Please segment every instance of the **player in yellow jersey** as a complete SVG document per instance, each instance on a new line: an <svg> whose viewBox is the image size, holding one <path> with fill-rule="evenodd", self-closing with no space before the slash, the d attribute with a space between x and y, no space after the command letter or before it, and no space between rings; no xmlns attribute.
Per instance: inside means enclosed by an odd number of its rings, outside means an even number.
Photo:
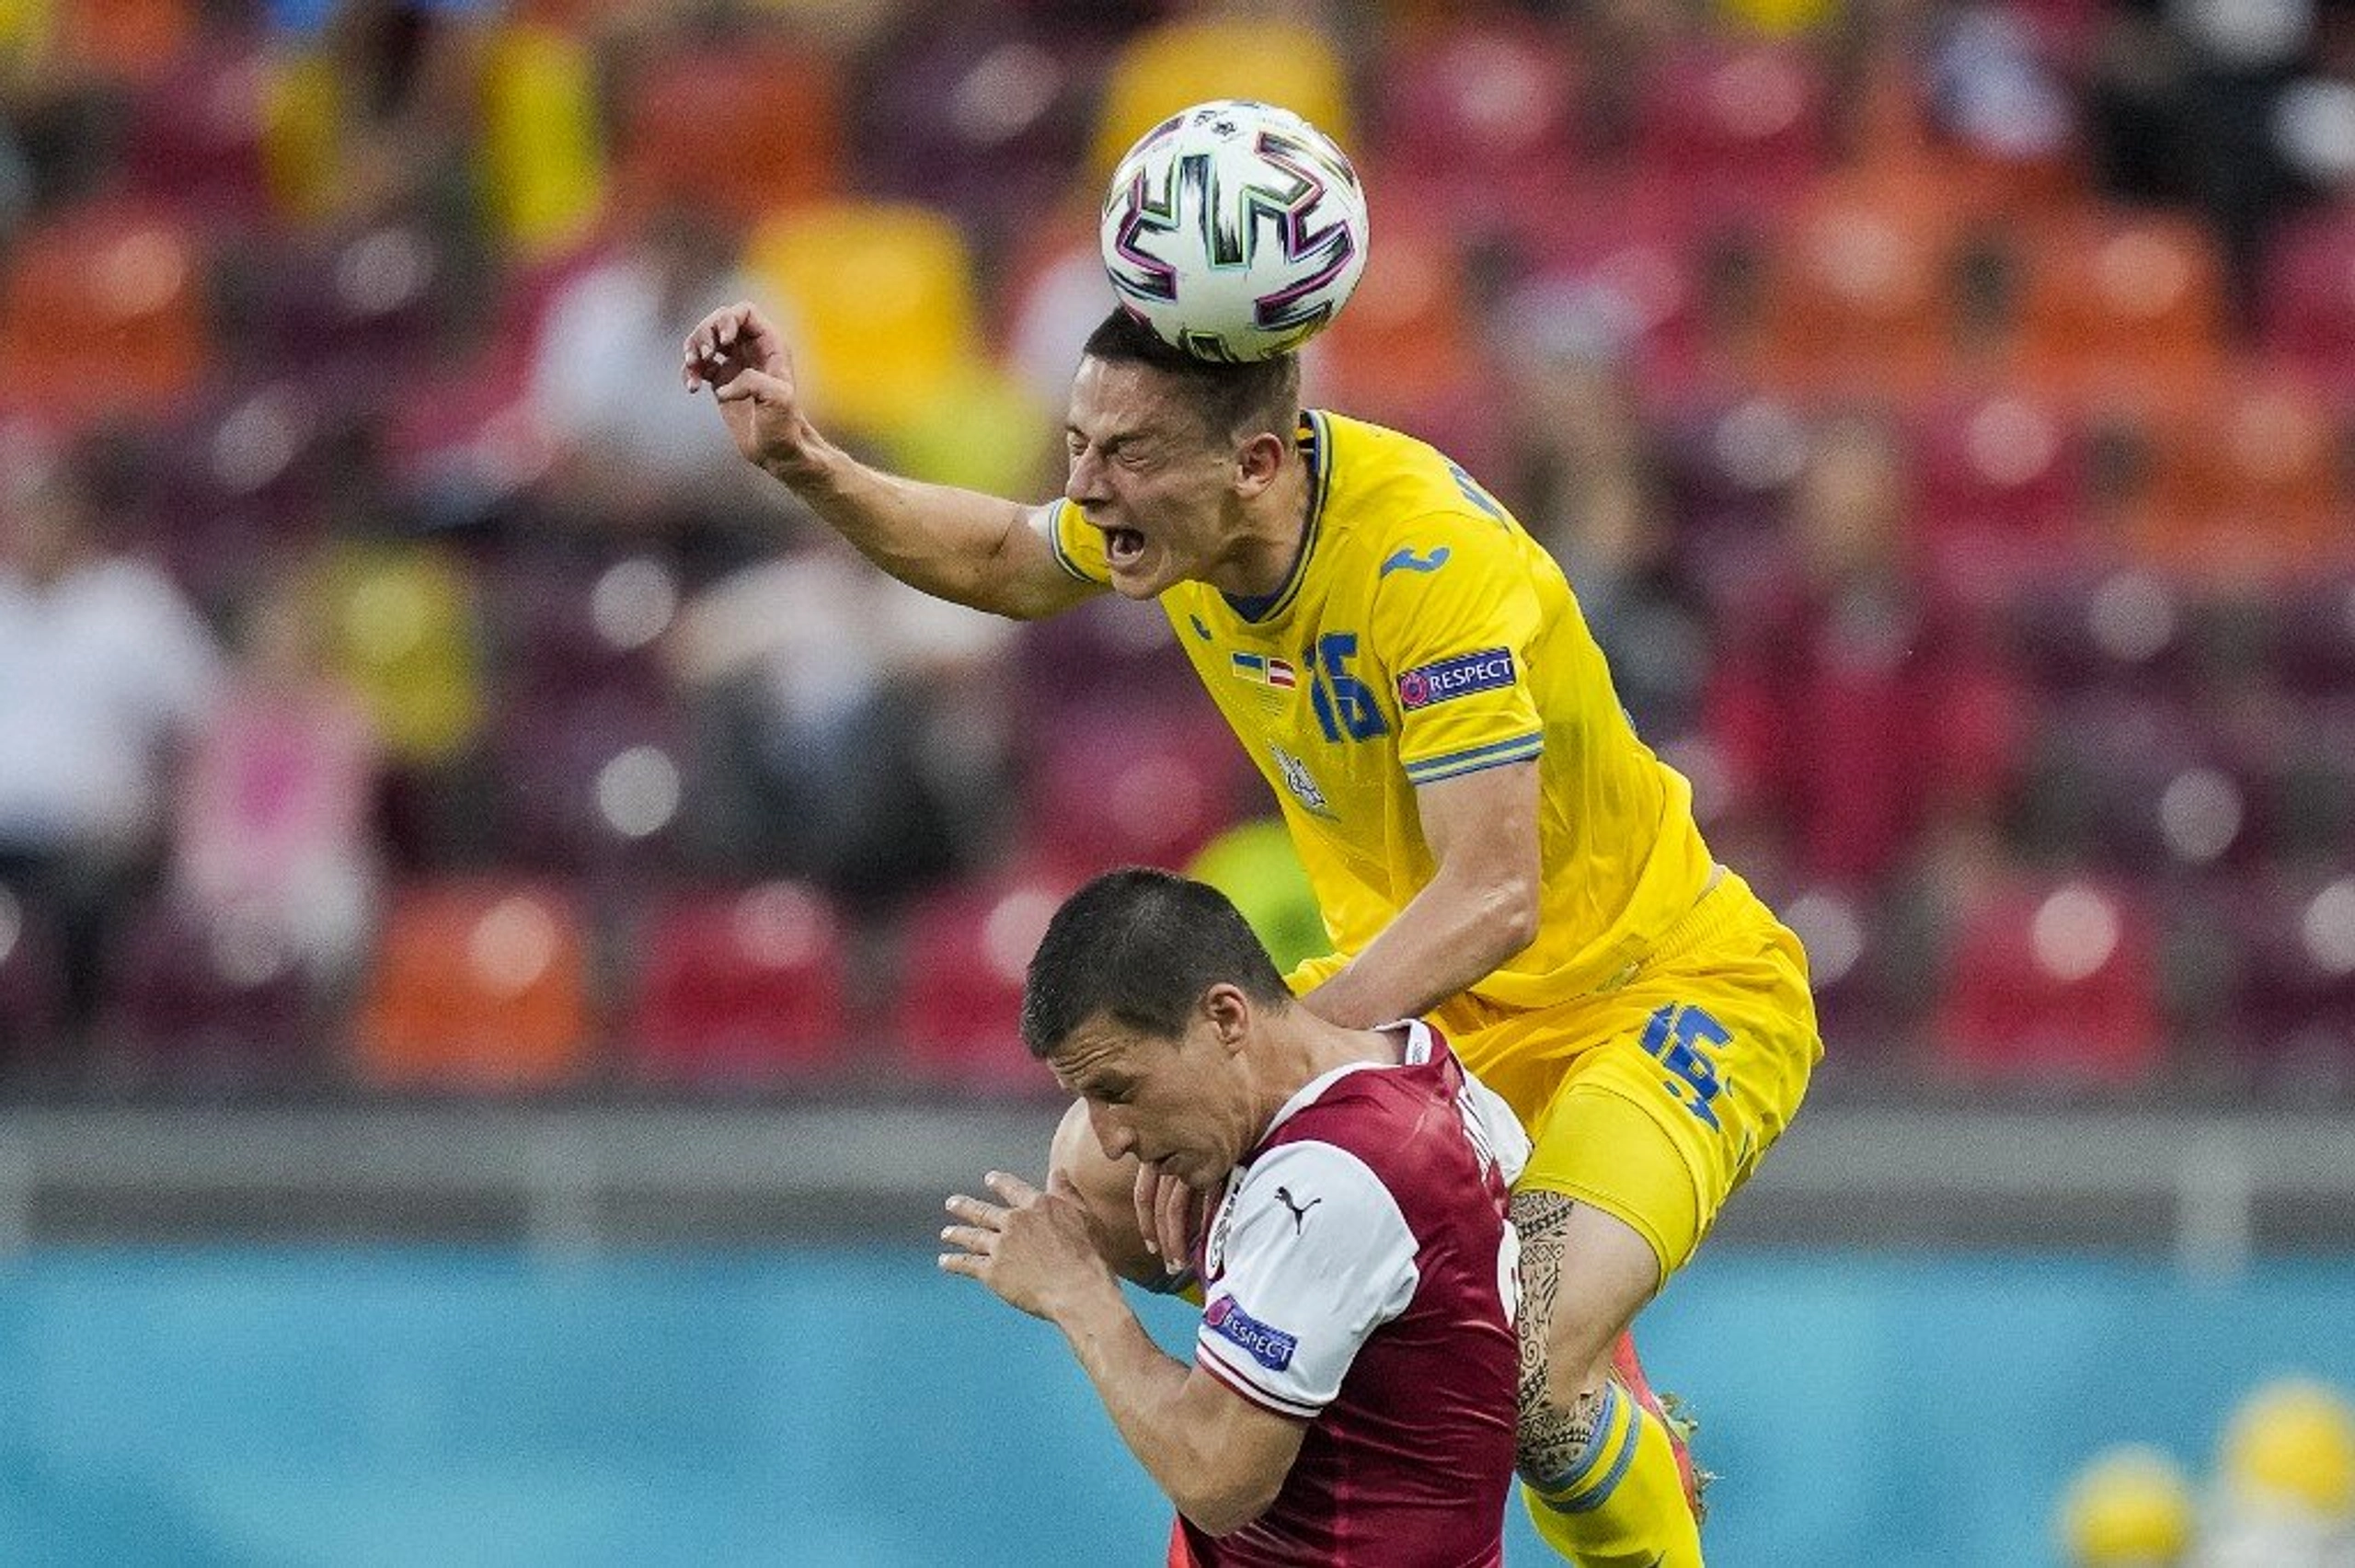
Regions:
<svg viewBox="0 0 2355 1568"><path fill-rule="evenodd" d="M685 385L712 388L736 442L881 568L937 596L1021 619L1050 615L1105 589L1162 602L1183 648L1278 796L1337 948L1292 977L1313 1011L1351 1027L1425 1014L1532 1127L1537 1148L1513 1199L1522 1246L1521 1470L1540 1534L1586 1568L1702 1562L1677 1435L1620 1344L1632 1319L1681 1265L1796 1110L1821 1047L1800 946L1738 877L1712 862L1692 818L1689 787L1633 734L1562 571L1489 495L1442 455L1407 436L1300 406L1294 360L1218 366L1187 358L1118 314L1091 336L1073 384L1066 496L1041 508L892 476L856 461L823 439L798 403L785 343L757 310L739 303L708 315L685 343ZM1142 1278L1189 1254L1191 1207L1156 1176L1111 1163L1078 1118L1066 1117L1054 1162L1091 1196L1108 1253Z"/></svg>

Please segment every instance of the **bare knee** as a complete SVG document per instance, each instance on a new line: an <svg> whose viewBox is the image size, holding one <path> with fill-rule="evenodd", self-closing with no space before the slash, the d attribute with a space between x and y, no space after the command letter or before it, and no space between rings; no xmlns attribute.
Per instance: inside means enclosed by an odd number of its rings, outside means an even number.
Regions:
<svg viewBox="0 0 2355 1568"><path fill-rule="evenodd" d="M1089 1123L1085 1103L1075 1102L1063 1116L1051 1143L1050 1170L1066 1174L1090 1212L1105 1261L1119 1276L1142 1284L1159 1283L1166 1274L1161 1260L1145 1248L1136 1216L1133 1195L1137 1166L1132 1157L1115 1161L1106 1155Z"/></svg>

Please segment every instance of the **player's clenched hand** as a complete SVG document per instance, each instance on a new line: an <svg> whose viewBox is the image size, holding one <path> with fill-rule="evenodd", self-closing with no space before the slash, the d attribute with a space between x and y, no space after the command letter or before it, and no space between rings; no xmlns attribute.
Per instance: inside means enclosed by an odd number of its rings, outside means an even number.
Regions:
<svg viewBox="0 0 2355 1568"><path fill-rule="evenodd" d="M1056 1174L1044 1194L1015 1175L992 1171L984 1181L1001 1201L994 1203L961 1194L949 1196L945 1207L957 1222L941 1230L942 1241L959 1250L940 1253L939 1265L944 1271L977 1278L1009 1306L1052 1321L1088 1290L1119 1290L1101 1255L1089 1214L1066 1178Z"/></svg>
<svg viewBox="0 0 2355 1568"><path fill-rule="evenodd" d="M1173 1274L1189 1266L1206 1216L1207 1200L1185 1184L1166 1174L1155 1163L1140 1162L1133 1194L1139 1228L1148 1249L1157 1253Z"/></svg>
<svg viewBox="0 0 2355 1568"><path fill-rule="evenodd" d="M690 395L700 387L710 386L730 434L743 457L766 468L792 465L814 435L799 406L790 355L780 333L754 305L741 302L710 312L689 335L684 343L682 382Z"/></svg>

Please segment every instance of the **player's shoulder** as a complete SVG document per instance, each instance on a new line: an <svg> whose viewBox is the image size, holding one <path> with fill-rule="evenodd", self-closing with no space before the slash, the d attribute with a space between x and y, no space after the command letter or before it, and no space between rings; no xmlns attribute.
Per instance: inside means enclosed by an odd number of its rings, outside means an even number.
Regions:
<svg viewBox="0 0 2355 1568"><path fill-rule="evenodd" d="M1318 1142L1345 1151L1364 1163L1385 1185L1395 1185L1400 1172L1427 1161L1435 1153L1456 1154L1461 1125L1454 1107L1460 1079L1456 1070L1435 1060L1388 1066L1369 1066L1341 1074L1285 1118L1268 1141L1270 1149L1294 1143Z"/></svg>
<svg viewBox="0 0 2355 1568"><path fill-rule="evenodd" d="M1411 435L1334 413L1315 411L1308 418L1325 445L1325 507L1338 531L1358 549L1375 553L1387 571L1432 571L1432 552L1444 547L1454 556L1516 549L1520 529L1509 510L1444 452Z"/></svg>

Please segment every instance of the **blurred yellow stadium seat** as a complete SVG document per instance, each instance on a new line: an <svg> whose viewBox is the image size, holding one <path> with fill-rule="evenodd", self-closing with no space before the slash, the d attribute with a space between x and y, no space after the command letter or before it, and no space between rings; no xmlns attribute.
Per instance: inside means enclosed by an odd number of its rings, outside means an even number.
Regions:
<svg viewBox="0 0 2355 1568"><path fill-rule="evenodd" d="M469 578L462 564L421 545L356 544L342 545L323 565L314 587L331 634L333 662L369 708L389 756L400 762L430 764L447 760L477 734L485 713L475 641L475 615Z"/></svg>
<svg viewBox="0 0 2355 1568"><path fill-rule="evenodd" d="M598 123L597 88L593 61L582 40L550 27L513 24L500 28L489 43L484 68L481 165L493 217L505 238L525 260L560 251L594 223L605 201L605 173Z"/></svg>
<svg viewBox="0 0 2355 1568"><path fill-rule="evenodd" d="M1112 64L1095 137L1092 167L1097 180L1109 176L1129 146L1163 120L1191 104L1221 97L1251 98L1276 104L1301 115L1350 151L1354 130L1345 66L1329 39L1312 25L1293 19L1208 17L1173 21L1135 35Z"/></svg>
<svg viewBox="0 0 2355 1568"><path fill-rule="evenodd" d="M1269 950L1279 969L1287 972L1304 960L1327 955L1333 948L1311 885L1281 820L1269 818L1242 823L1220 834L1200 851L1186 868L1186 874L1216 888L1234 903Z"/></svg>
<svg viewBox="0 0 2355 1568"><path fill-rule="evenodd" d="M748 248L747 268L787 310L798 373L821 416L866 435L899 430L926 417L936 401L968 382L971 362L982 350L972 260L961 232L946 215L924 205L886 201L840 200L780 212L760 227Z"/></svg>

